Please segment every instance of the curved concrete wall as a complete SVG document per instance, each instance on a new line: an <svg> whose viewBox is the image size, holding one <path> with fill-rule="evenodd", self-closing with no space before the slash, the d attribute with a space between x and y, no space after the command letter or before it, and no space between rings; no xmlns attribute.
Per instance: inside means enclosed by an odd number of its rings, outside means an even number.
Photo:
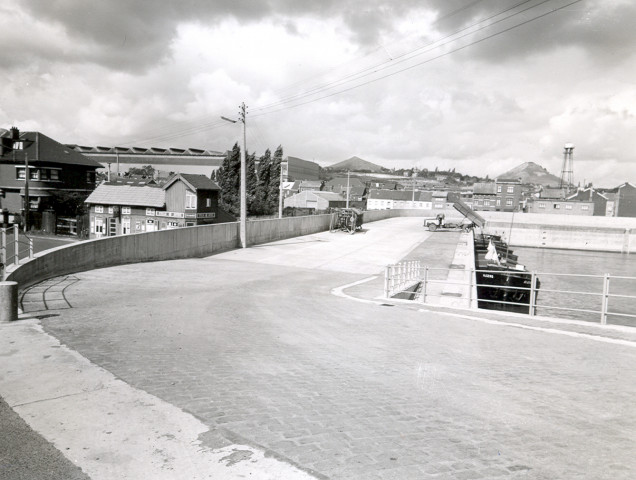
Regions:
<svg viewBox="0 0 636 480"><path fill-rule="evenodd" d="M56 276L123 264L206 256L239 247L238 223L229 223L178 229L102 238L75 243L42 252L9 273L7 280L18 282L22 288Z"/></svg>
<svg viewBox="0 0 636 480"><path fill-rule="evenodd" d="M9 272L6 281L17 281L21 289L53 277L95 269L133 263L207 256L240 247L239 223L217 224L103 238L80 242L42 252ZM330 215L315 215L313 216L287 217L280 219L272 219L248 221L246 225L248 244L253 245L324 231L329 228ZM370 222L397 216L422 216L422 211L388 210L364 212L364 222Z"/></svg>

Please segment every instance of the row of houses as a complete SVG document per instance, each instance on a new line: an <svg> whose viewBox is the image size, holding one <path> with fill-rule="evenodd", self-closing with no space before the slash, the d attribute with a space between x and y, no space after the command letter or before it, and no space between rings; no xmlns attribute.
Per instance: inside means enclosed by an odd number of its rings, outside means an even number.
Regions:
<svg viewBox="0 0 636 480"><path fill-rule="evenodd" d="M139 182L133 184L120 182L105 182L99 185L88 197L85 202L89 207L90 229L90 238L148 232L214 223L219 219L218 199L220 190L217 184L204 175L188 174L175 174L168 182L161 186Z"/></svg>

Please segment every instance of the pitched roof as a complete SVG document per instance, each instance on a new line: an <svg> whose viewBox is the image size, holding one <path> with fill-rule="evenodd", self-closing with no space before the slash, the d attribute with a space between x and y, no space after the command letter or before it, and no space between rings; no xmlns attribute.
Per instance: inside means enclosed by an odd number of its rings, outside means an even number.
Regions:
<svg viewBox="0 0 636 480"><path fill-rule="evenodd" d="M322 181L318 180L319 181L307 180L302 180L300 183L300 187L322 187Z"/></svg>
<svg viewBox="0 0 636 480"><path fill-rule="evenodd" d="M19 137L19 141L24 141L24 148L21 150L17 150L5 153L1 158L5 160L15 160L23 164L26 154L31 164L50 163L87 166L89 167L102 168L100 163L83 155L77 151L67 146L62 144L39 132L22 132Z"/></svg>
<svg viewBox="0 0 636 480"><path fill-rule="evenodd" d="M180 180L184 181L184 183L194 191L201 190L220 190L220 187L213 181L206 176L201 174L187 174L179 173L171 177L163 187L165 189L177 181Z"/></svg>
<svg viewBox="0 0 636 480"><path fill-rule="evenodd" d="M331 201L342 201L346 200L339 194L334 192L314 191L310 191L312 192L308 192L326 200Z"/></svg>
<svg viewBox="0 0 636 480"><path fill-rule="evenodd" d="M84 203L95 204L112 205L135 206L162 208L165 204L165 191L161 188L149 186L117 185L110 185L105 183L98 186L88 197Z"/></svg>

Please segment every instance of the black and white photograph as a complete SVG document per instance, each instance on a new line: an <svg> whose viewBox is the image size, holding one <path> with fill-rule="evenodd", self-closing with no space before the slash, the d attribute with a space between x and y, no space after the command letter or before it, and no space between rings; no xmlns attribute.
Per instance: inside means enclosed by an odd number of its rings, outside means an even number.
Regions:
<svg viewBox="0 0 636 480"><path fill-rule="evenodd" d="M2 0L0 10L0 480L493 480L631 480L636 478L636 3L630 0Z"/></svg>

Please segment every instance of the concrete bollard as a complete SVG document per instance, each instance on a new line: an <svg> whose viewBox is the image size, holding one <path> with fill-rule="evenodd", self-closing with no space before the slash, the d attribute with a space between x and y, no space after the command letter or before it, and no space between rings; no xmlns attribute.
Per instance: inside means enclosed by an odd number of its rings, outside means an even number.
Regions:
<svg viewBox="0 0 636 480"><path fill-rule="evenodd" d="M4 281L0 283L0 322L8 322L18 320L18 283L13 281Z"/></svg>

